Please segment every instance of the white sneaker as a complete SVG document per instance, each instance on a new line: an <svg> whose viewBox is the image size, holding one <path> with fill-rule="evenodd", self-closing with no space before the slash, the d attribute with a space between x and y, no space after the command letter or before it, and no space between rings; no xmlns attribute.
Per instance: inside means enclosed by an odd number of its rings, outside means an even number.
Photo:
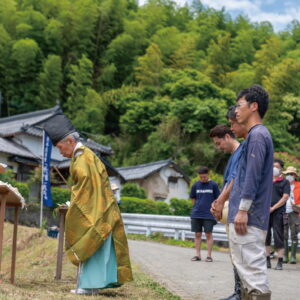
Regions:
<svg viewBox="0 0 300 300"><path fill-rule="evenodd" d="M85 295L97 295L99 294L99 290L98 288L94 288L88 289L76 288L78 289L73 289L69 292L76 294Z"/></svg>

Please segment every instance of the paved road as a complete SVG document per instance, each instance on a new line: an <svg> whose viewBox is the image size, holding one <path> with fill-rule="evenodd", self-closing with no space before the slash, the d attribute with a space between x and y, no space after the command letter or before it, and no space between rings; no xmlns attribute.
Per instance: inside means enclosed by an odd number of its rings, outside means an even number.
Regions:
<svg viewBox="0 0 300 300"><path fill-rule="evenodd" d="M129 243L131 259L136 264L140 265L143 270L149 274L156 281L160 283L169 290L183 299L190 300L216 300L230 295L233 290L233 274L231 264L228 253L217 252L213 252L214 263L208 263L204 261L198 262L191 262L190 259L194 254L194 249L166 245L152 242L136 241L130 240ZM299 283L300 273L300 262L296 265L284 265L284 271L269 270L269 277L272 294L272 300L295 300L300 299ZM207 251L203 251L202 257L205 257ZM274 267L276 262L272 261Z"/></svg>

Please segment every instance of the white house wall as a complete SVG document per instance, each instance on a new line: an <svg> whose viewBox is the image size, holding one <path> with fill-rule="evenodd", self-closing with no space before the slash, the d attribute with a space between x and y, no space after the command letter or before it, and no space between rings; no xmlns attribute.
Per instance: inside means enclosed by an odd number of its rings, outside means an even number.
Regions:
<svg viewBox="0 0 300 300"><path fill-rule="evenodd" d="M39 158L41 158L43 153L42 138L26 134L20 134L13 138L17 143L21 144L27 148L34 154ZM60 161L65 159L59 152L58 148L53 146L52 151L51 158L55 160L59 160Z"/></svg>
<svg viewBox="0 0 300 300"><path fill-rule="evenodd" d="M188 183L184 180L183 175L168 166L162 168L159 173L161 178L168 187L168 195L166 201L168 204L171 198L188 199L189 197L189 193L188 189L189 189ZM169 178L170 176L179 178L177 179L179 180L175 183L173 182L169 182Z"/></svg>
<svg viewBox="0 0 300 300"><path fill-rule="evenodd" d="M113 185L111 184L116 184L118 187L119 188L116 193L116 198L119 199L121 198L121 182L119 177L113 176L111 177L109 177L110 184Z"/></svg>
<svg viewBox="0 0 300 300"><path fill-rule="evenodd" d="M4 153L0 153L0 162L5 164L9 166L8 167L12 168L13 172L16 173L18 172L18 164L16 162L12 162L7 159L11 156L11 155Z"/></svg>
<svg viewBox="0 0 300 300"><path fill-rule="evenodd" d="M148 199L158 199L156 198L166 199L168 198L168 194L169 192L168 187L164 180L161 177L159 173L155 173L144 179L135 182L139 184L141 187L145 189L146 195Z"/></svg>
<svg viewBox="0 0 300 300"><path fill-rule="evenodd" d="M145 189L146 194L147 198L156 200L161 199L168 203L169 203L171 198L188 199L189 197L189 188L188 183L184 180L183 176L172 168L167 166L161 169L160 171L153 174L144 179L139 180L135 180L129 181L136 183ZM169 182L169 181L170 176L179 178L178 179L177 183Z"/></svg>

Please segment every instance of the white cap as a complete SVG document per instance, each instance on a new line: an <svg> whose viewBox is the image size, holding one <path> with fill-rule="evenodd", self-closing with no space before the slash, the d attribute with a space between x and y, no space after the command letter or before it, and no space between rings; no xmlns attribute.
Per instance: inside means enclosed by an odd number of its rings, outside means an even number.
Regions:
<svg viewBox="0 0 300 300"><path fill-rule="evenodd" d="M111 184L111 188L114 192L114 190L118 190L120 188L116 185L118 184L113 183Z"/></svg>

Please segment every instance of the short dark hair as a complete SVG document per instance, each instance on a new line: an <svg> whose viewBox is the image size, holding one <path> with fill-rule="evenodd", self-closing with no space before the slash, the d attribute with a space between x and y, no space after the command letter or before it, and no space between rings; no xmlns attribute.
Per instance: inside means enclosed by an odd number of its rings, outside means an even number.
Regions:
<svg viewBox="0 0 300 300"><path fill-rule="evenodd" d="M233 105L229 107L226 115L227 120L231 120L234 121L238 120L236 118L236 114L235 109L236 111L236 105Z"/></svg>
<svg viewBox="0 0 300 300"><path fill-rule="evenodd" d="M210 130L210 134L209 137L212 138L216 137L220 138L224 138L226 134L229 134L232 138L236 138L235 137L233 133L228 126L224 125L218 125L216 126Z"/></svg>
<svg viewBox="0 0 300 300"><path fill-rule="evenodd" d="M238 93L237 97L237 101L240 99L244 97L248 103L252 103L256 102L258 105L258 111L261 118L263 118L265 114L268 109L269 101L269 96L266 90L261 86L257 84L256 84L248 88L243 90Z"/></svg>
<svg viewBox="0 0 300 300"><path fill-rule="evenodd" d="M274 163L277 163L282 167L280 168L284 168L284 162L280 159L279 158L275 158L274 161Z"/></svg>
<svg viewBox="0 0 300 300"><path fill-rule="evenodd" d="M209 171L208 167L204 166L201 166L198 171L198 174L208 174L209 172Z"/></svg>

